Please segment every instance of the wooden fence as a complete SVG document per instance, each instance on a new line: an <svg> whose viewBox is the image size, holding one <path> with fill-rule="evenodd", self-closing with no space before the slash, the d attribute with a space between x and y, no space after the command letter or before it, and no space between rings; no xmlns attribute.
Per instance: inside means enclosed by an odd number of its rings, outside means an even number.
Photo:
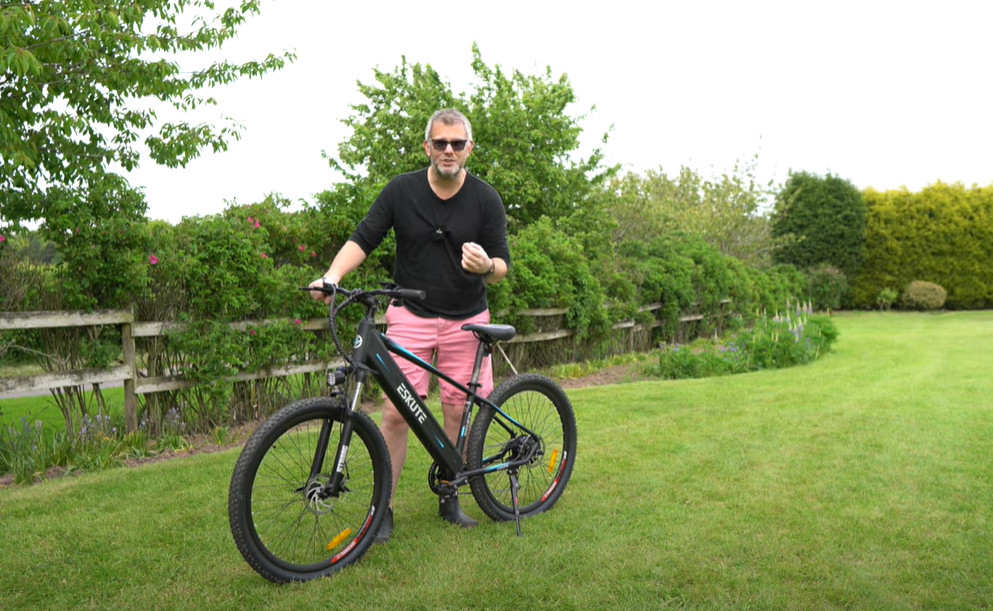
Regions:
<svg viewBox="0 0 993 611"><path fill-rule="evenodd" d="M84 369L49 373L37 375L0 378L0 398L22 393L34 392L64 387L123 383L126 428L131 432L137 429L137 395L177 390L193 386L180 375L151 377L140 376L135 339L145 337L159 337L171 330L182 328L181 323L150 322L135 322L132 311L118 310L104 310L85 313L52 311L20 312L0 312L0 331L114 325L121 326L123 364L103 369ZM231 381L246 381L322 371L338 365L339 361L311 361L274 367L252 372L242 372L233 377ZM559 340L573 336L573 331L566 329L553 329L515 337L509 344L521 344ZM645 324L628 321L613 324L614 330L644 331L660 326L661 322L656 320ZM559 308L523 310L522 315L544 318L564 315L568 310ZM304 329L316 331L329 328L327 318L309 320L302 323ZM271 321L242 321L231 325L237 329L266 323ZM681 323L687 323L703 320L702 314L691 314L681 317ZM662 308L661 303L640 307L641 312L651 312ZM731 301L725 300L721 305L727 305Z"/></svg>

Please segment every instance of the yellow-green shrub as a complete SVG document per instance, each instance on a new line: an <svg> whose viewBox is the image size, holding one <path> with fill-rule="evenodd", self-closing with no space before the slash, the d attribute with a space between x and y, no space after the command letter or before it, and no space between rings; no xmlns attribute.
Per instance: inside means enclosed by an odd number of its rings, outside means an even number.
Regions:
<svg viewBox="0 0 993 611"><path fill-rule="evenodd" d="M912 281L905 289L901 298L901 305L906 308L910 309L927 310L934 310L942 308L946 301L947 293L944 288L937 284L925 281Z"/></svg>
<svg viewBox="0 0 993 611"><path fill-rule="evenodd" d="M960 184L948 185L939 182L916 193L904 189L881 192L869 189L863 193L868 209L865 257L862 268L853 284L853 297L858 307L873 307L880 292L884 288L903 287L915 279L925 278L939 284L947 290L946 307L953 309L993 307L993 186L967 188Z"/></svg>

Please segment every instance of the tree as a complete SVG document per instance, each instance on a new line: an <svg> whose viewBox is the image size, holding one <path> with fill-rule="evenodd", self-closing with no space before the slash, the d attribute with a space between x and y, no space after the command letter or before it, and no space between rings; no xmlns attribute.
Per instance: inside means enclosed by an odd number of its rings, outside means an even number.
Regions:
<svg viewBox="0 0 993 611"><path fill-rule="evenodd" d="M773 251L775 262L792 264L801 269L808 269L819 264L830 264L840 269L849 279L854 277L861 265L865 241L867 208L860 192L851 182L830 174L824 177L805 172L791 173L786 183L777 195L772 221L772 235L781 239Z"/></svg>
<svg viewBox="0 0 993 611"><path fill-rule="evenodd" d="M84 273L82 283L103 293L120 293L120 268L135 264L118 258L136 258L120 241L126 235L137 249L135 224L144 221L145 199L114 168L132 170L145 152L156 162L173 167L184 165L206 148L221 150L239 133L232 125L215 126L184 121L161 121L151 104L165 102L182 114L216 102L202 91L244 76L259 76L284 65L291 55L273 56L240 64L220 61L189 72L176 62L178 55L221 48L247 16L259 12L257 0L243 0L239 6L215 14L211 0L0 0L0 194L0 229L21 227L27 222L40 220L42 233L57 245L72 273ZM88 294L81 306L101 302L104 295ZM100 262L101 275L94 276L90 262ZM107 262L105 252L119 259Z"/></svg>
<svg viewBox="0 0 993 611"><path fill-rule="evenodd" d="M11 223L48 217L62 199L81 205L90 186L117 178L107 168L116 163L128 171L137 165L141 152L136 144L142 133L156 126L157 115L154 109L141 108L137 102L153 99L165 102L184 112L215 101L198 93L201 89L233 81L240 76L257 76L283 65L288 57L268 56L265 60L237 65L223 61L186 73L169 55L217 48L233 36L247 15L258 12L257 1L244 1L239 8L229 8L212 24L203 16L193 17L189 31L181 31L176 21L185 11L212 8L210 0L53 0L27 1L3 0L0 6L0 90L0 188L6 193L2 216ZM148 153L154 161L173 167L184 165L207 146L220 151L237 132L232 126L219 127L181 122L166 122L144 138Z"/></svg>
<svg viewBox="0 0 993 611"><path fill-rule="evenodd" d="M403 57L400 66L391 72L375 71L376 84L359 84L360 91L368 101L352 107L356 114L344 121L353 134L338 147L338 155L328 160L354 186L365 185L364 195L371 198L392 176L426 166L422 145L425 125L434 110L454 106L466 114L472 125L477 146L468 164L471 171L494 186L504 199L512 233L544 216L562 220L597 198L597 187L617 170L601 166L602 154L596 149L586 159L574 160L581 132L578 118L567 114L567 108L576 99L566 76L553 77L549 68L543 75L531 76L515 71L509 76L498 67L487 66L474 44L472 68L479 82L472 92L456 94L431 66L411 65ZM370 199L357 204L366 208L372 203Z"/></svg>
<svg viewBox="0 0 993 611"><path fill-rule="evenodd" d="M612 181L610 188L614 196L611 205L611 214L618 222L614 237L617 242L626 240L649 241L662 234L682 233L702 239L725 255L735 257L751 265L764 266L770 262L771 239L768 219L762 209L769 188L758 183L755 177L755 164L754 160L744 164L736 164L732 171L714 179L706 179L690 168L683 167L677 176L671 178L661 169L648 171L644 176L629 174Z"/></svg>

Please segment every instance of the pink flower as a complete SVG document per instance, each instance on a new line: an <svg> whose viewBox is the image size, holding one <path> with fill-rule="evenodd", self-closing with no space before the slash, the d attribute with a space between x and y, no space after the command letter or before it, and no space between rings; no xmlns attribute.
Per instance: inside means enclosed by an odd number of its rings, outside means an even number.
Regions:
<svg viewBox="0 0 993 611"><path fill-rule="evenodd" d="M148 258L148 261L150 265L156 265L159 261L159 260L154 254L150 254Z"/></svg>
<svg viewBox="0 0 993 611"><path fill-rule="evenodd" d="M267 254L263 252L261 255L263 259L267 259L268 257L268 255Z"/></svg>
<svg viewBox="0 0 993 611"><path fill-rule="evenodd" d="M6 237L4 235L0 234L0 243L2 243L6 241Z"/></svg>
<svg viewBox="0 0 993 611"><path fill-rule="evenodd" d="M315 258L317 255L317 253L313 251L311 253L311 258Z"/></svg>
<svg viewBox="0 0 993 611"><path fill-rule="evenodd" d="M299 325L303 324L302 323L301 319L297 318L294 320L294 324Z"/></svg>
<svg viewBox="0 0 993 611"><path fill-rule="evenodd" d="M248 333L252 336L256 335L256 331L253 329L249 329Z"/></svg>
<svg viewBox="0 0 993 611"><path fill-rule="evenodd" d="M304 252L306 250L306 246L304 244L300 244L298 247L298 249L300 252Z"/></svg>
<svg viewBox="0 0 993 611"><path fill-rule="evenodd" d="M247 220L250 223L248 224L253 224L255 223L255 219L252 217L248 217Z"/></svg>

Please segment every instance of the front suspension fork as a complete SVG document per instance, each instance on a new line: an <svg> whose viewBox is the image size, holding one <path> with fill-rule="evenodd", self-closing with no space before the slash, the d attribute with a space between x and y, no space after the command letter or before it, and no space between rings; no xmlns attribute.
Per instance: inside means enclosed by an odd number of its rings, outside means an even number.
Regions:
<svg viewBox="0 0 993 611"><path fill-rule="evenodd" d="M350 441L354 426L351 418L346 415L342 423L338 446L335 453L334 468L330 480L321 494L326 498L330 496L336 497L344 490L345 470ZM318 475L321 470L328 447L333 421L327 418L323 423L311 468L311 477ZM364 371L360 371L357 376L357 381L351 404L349 408L349 415L358 409L363 386L367 375Z"/></svg>

